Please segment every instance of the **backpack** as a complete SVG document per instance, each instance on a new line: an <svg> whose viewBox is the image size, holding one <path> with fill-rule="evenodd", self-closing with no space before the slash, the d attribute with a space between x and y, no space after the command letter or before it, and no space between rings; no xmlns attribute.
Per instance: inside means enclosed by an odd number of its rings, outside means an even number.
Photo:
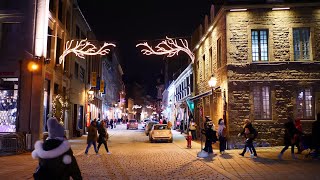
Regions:
<svg viewBox="0 0 320 180"><path fill-rule="evenodd" d="M252 126L252 132L253 130L252 135L253 133L253 139L256 139L258 136L258 131L254 128Z"/></svg>

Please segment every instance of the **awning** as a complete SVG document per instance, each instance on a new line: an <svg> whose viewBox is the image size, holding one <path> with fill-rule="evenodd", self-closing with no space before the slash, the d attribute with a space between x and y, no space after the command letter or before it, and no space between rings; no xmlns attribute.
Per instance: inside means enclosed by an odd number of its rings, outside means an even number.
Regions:
<svg viewBox="0 0 320 180"><path fill-rule="evenodd" d="M212 90L210 90L208 91L203 93L190 98L189 99L190 101L194 101L199 99L203 97L205 97L211 95L212 95Z"/></svg>

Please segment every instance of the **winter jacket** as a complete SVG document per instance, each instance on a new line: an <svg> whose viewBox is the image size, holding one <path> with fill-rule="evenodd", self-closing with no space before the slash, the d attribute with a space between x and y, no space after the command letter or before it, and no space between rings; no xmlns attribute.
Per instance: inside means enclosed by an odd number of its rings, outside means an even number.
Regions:
<svg viewBox="0 0 320 180"><path fill-rule="evenodd" d="M284 145L291 145L295 143L294 140L294 136L297 134L301 133L301 132L297 130L293 122L291 121L284 123L285 130L284 139Z"/></svg>
<svg viewBox="0 0 320 180"><path fill-rule="evenodd" d="M91 141L96 142L97 140L97 129L94 125L90 125L88 128L87 145L89 142L93 142Z"/></svg>
<svg viewBox="0 0 320 180"><path fill-rule="evenodd" d="M55 180L69 180L71 176L75 180L81 180L82 178L81 173L76 160L71 149L70 143L66 140L63 141L55 139L50 139L43 142L38 140L35 145L35 149L32 153L32 157L35 159L39 159L39 165L34 175L34 179Z"/></svg>
<svg viewBox="0 0 320 180"><path fill-rule="evenodd" d="M107 141L107 133L105 128L104 127L100 127L98 130L99 135L98 142L99 143L103 143Z"/></svg>
<svg viewBox="0 0 320 180"><path fill-rule="evenodd" d="M214 144L217 140L216 130L215 132L214 130L210 128L205 128L207 129L202 129L201 133L205 135L206 137L206 141L214 142Z"/></svg>
<svg viewBox="0 0 320 180"><path fill-rule="evenodd" d="M253 127L251 123L247 123L243 128L243 130L240 134L246 137L247 138L249 138L253 140L258 136L258 134L257 130ZM248 128L250 132L250 133L246 135L245 130L247 128Z"/></svg>
<svg viewBox="0 0 320 180"><path fill-rule="evenodd" d="M313 144L314 146L319 147L320 145L320 119L318 119L318 120L312 123L312 130Z"/></svg>

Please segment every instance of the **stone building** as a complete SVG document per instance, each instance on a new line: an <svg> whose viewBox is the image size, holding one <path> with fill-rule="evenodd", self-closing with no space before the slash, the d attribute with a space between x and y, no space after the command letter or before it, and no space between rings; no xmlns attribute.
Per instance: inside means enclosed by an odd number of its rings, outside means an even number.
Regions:
<svg viewBox="0 0 320 180"><path fill-rule="evenodd" d="M244 120L249 119L259 132L257 146L282 145L284 132L283 125L289 115L296 119L301 119L304 131L310 133L310 125L315 119L316 113L320 112L320 49L319 45L320 41L320 4L307 1L262 1L237 1L227 0L218 6L212 6L210 16L206 16L203 24L195 32L192 39L196 60L194 65L195 73L195 94L198 98L195 101L196 118L201 126L204 116L210 115L216 125L219 118L225 117L229 136L228 141L229 148L237 148L244 141L236 136L242 128ZM211 77L217 78L217 85L211 89L207 83Z"/></svg>
<svg viewBox="0 0 320 180"><path fill-rule="evenodd" d="M19 134L21 139L26 138L27 149L32 149L35 141L43 138L43 133L47 131L46 123L47 117L56 116L63 123L66 130L66 136L71 137L77 135L79 131L83 134L85 130L84 119L84 115L87 111L86 106L88 99L87 91L91 88L88 85L90 81L89 75L93 72L101 73L101 63L99 57L92 57L85 59L79 59L71 54L65 57L63 63L59 62L59 58L65 49L65 43L73 38L77 40L85 38L95 39L94 35L91 30L79 8L76 0L27 0L23 1L13 0L0 0L0 40L1 44L0 51L0 96L2 104L0 110L0 133ZM94 100L100 97L99 93L94 93ZM6 144L1 147L6 149ZM94 115L98 118L98 112Z"/></svg>

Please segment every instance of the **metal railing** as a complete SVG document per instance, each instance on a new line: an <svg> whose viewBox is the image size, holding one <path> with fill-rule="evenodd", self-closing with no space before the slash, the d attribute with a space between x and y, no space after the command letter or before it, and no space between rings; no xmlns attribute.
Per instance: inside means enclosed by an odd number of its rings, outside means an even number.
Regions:
<svg viewBox="0 0 320 180"><path fill-rule="evenodd" d="M0 133L0 156L5 155L19 154L25 152L25 137L23 134L15 133Z"/></svg>

